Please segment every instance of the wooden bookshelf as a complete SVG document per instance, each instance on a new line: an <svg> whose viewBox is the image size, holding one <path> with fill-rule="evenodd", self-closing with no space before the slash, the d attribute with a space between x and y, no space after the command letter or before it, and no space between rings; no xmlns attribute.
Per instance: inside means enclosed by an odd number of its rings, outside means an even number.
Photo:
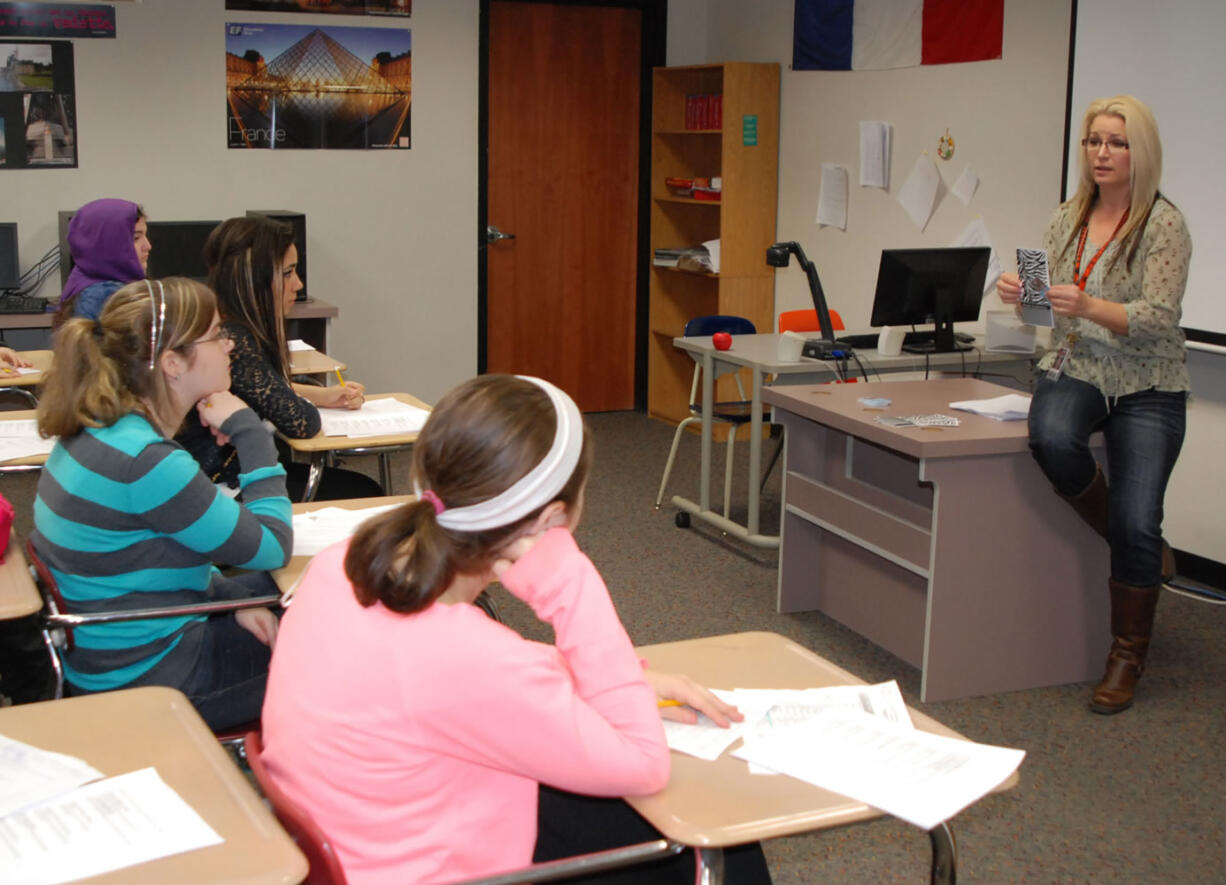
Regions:
<svg viewBox="0 0 1226 885"><path fill-rule="evenodd" d="M708 314L731 314L749 318L761 332L773 331L774 270L765 263L765 250L775 239L777 204L780 66L774 63L726 63L655 69L653 73L653 103L650 240L652 249L694 246L718 237L722 248L719 274L689 272L653 266L650 276L648 411L653 416L675 422L687 416L693 359L671 345L689 319ZM686 129L686 96L722 94L722 126L717 129ZM718 177L723 181L720 201L716 203L673 194L664 182L667 177ZM732 377L721 380L717 396L727 399L736 397ZM756 118L756 139L747 136L754 130L746 118Z"/></svg>

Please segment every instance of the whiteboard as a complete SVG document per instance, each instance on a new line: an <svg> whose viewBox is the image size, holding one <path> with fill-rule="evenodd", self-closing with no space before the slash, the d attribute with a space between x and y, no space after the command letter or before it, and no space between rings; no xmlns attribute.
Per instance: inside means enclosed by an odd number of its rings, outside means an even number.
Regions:
<svg viewBox="0 0 1226 885"><path fill-rule="evenodd" d="M1077 0L1071 79L1067 196L1075 190L1080 149L1077 141L1081 116L1092 99L1123 93L1133 94L1150 106L1156 116L1163 148L1162 192L1183 212L1193 241L1193 255L1181 322L1191 339L1226 344L1226 231L1226 115L1222 110L1226 86L1226 52L1222 51L1226 30L1226 2L1219 0Z"/></svg>

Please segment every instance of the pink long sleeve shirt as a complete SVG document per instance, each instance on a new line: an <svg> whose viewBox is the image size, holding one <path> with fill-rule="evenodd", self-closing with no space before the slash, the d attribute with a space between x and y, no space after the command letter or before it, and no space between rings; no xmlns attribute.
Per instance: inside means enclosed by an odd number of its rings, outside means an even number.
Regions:
<svg viewBox="0 0 1226 885"><path fill-rule="evenodd" d="M606 796L649 794L663 788L669 776L669 756L654 696L599 574L565 529L553 529L503 575L502 583L555 629L556 647L528 641L471 605L434 604L413 616L394 613L380 604L363 609L342 569L347 543L316 555L283 620L273 656L263 714L264 760L274 780L310 813L335 844L351 885L447 881L495 873L529 864L535 843L538 782L574 792Z"/></svg>

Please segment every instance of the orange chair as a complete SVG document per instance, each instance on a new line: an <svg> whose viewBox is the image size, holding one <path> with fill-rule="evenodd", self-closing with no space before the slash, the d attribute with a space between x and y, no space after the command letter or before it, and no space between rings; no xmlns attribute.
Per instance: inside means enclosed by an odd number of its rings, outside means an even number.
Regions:
<svg viewBox="0 0 1226 885"><path fill-rule="evenodd" d="M781 312L778 318L778 332L782 333L786 331L803 332L822 332L815 309L798 309ZM830 309L829 313L833 332L846 329L838 312Z"/></svg>

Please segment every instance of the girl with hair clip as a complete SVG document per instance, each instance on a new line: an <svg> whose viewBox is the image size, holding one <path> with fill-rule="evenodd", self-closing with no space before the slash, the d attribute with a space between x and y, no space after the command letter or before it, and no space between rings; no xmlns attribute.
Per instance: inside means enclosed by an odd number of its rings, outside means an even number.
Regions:
<svg viewBox="0 0 1226 885"><path fill-rule="evenodd" d="M269 433L245 403L229 392L229 341L220 325L212 291L185 277L126 285L109 299L98 320L70 319L56 333L56 353L38 408L38 427L43 436L58 438L38 483L32 542L54 576L69 607L82 612L170 606L275 593L275 584L263 570L230 579L216 572L214 560L254 571L281 567L291 554L291 512L280 465ZM259 607L213 618L193 615L78 627L75 648L65 654L65 674L72 694L148 685L167 685L183 690L214 730L258 718L278 618ZM221 494L171 436L191 411L209 428L229 438L242 464L243 505Z"/></svg>
<svg viewBox="0 0 1226 885"><path fill-rule="evenodd" d="M233 217L221 223L210 235L203 250L211 287L216 292L225 330L235 344L231 356L232 391L285 436L297 439L314 437L322 427L318 408L358 409L364 401L364 386L351 381L330 388L292 382L284 319L302 286L297 274L297 251L291 226L262 216ZM218 441L198 422L189 422L178 439L214 481L235 488L240 472L233 447ZM351 470L325 469L317 499L335 499L383 495L383 491L375 480ZM291 497L300 498L307 479L307 465L288 462L286 466Z"/></svg>
<svg viewBox="0 0 1226 885"><path fill-rule="evenodd" d="M149 255L152 249L148 236L147 220L140 206L127 200L106 198L89 202L76 211L69 223L67 240L74 265L62 291L54 319L55 326L59 326L73 316L97 319L108 298L125 284L143 279L146 275Z"/></svg>
<svg viewBox="0 0 1226 885"><path fill-rule="evenodd" d="M271 777L327 832L351 884L456 881L524 866L540 860L661 838L620 799L599 798L656 793L668 782L670 761L659 716L694 721L697 709L724 726L741 714L683 676L644 671L596 569L571 536L581 516L592 451L581 416L570 396L540 379L487 374L446 393L432 412L414 448L411 476L418 499L365 522L352 539L317 554L297 587L274 654L263 715L264 759ZM471 604L478 594L496 579L554 629L555 645L527 641ZM684 856L582 880L592 882L693 882L694 857ZM727 853L728 883L770 882L761 850L756 844ZM688 706L658 708L658 699L676 699Z"/></svg>
<svg viewBox="0 0 1226 885"><path fill-rule="evenodd" d="M1029 414L1030 448L1053 487L1110 546L1111 646L1103 680L1096 686L1089 706L1094 713L1113 714L1131 707L1148 651L1161 585L1175 574L1174 556L1162 536L1163 503L1167 484L1185 435L1186 399L1190 386L1185 345L1179 319L1193 245L1182 215L1159 191L1163 152L1150 108L1130 95L1092 101L1081 123L1080 186L1072 199L1055 209L1043 241L1051 264L1048 298L1055 318L1051 351L1042 358ZM1017 275L1004 273L996 286L1003 302L1017 304L1022 290ZM1090 449L1089 436L1098 429L1104 433L1109 482Z"/></svg>

